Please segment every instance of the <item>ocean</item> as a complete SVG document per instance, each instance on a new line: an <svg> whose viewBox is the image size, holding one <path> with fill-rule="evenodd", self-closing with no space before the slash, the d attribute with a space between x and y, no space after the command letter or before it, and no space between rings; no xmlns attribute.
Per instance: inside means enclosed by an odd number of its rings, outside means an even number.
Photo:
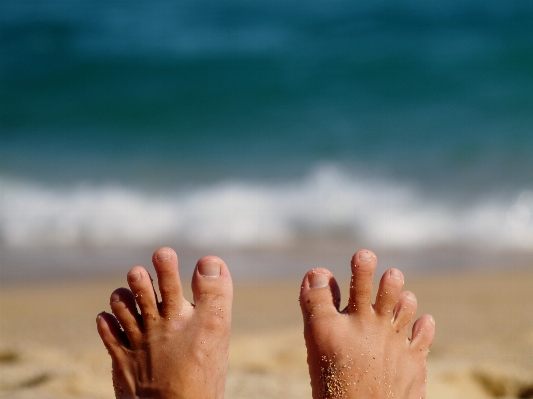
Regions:
<svg viewBox="0 0 533 399"><path fill-rule="evenodd" d="M255 0L134 2L130 1L37 1L5 0L0 3L0 268L3 278L31 270L41 276L51 271L75 269L79 262L35 261L21 269L21 260L26 253L78 254L99 256L110 249L154 248L160 245L182 245L214 251L289 251L304 244L348 242L355 250L363 246L394 254L453 250L486 255L517 254L533 265L533 3L529 1L407 1Z"/></svg>

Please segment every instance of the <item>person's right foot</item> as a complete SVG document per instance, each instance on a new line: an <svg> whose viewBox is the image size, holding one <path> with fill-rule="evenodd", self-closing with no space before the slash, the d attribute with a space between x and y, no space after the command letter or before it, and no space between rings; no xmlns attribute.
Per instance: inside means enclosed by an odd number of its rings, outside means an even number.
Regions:
<svg viewBox="0 0 533 399"><path fill-rule="evenodd" d="M176 253L170 248L161 248L153 254L153 263L158 276L161 302L157 301L151 278L147 271L138 265L128 272L128 281L131 291L125 288L116 289L111 296L111 308L116 318L105 312L99 314L97 318L98 331L112 359L115 394L117 399L222 399L224 394L231 323L232 283L228 268L222 260L213 256L204 257L198 261L192 280L192 287L195 303L191 304L183 298ZM138 314L136 303L140 310Z"/></svg>
<svg viewBox="0 0 533 399"><path fill-rule="evenodd" d="M340 294L338 285L330 272L325 269L313 269L306 274L301 287L300 301L304 322L304 333L307 349L313 399L378 399L385 398L416 399L425 398L426 380L426 358L434 336L435 326L433 318L429 315L422 316L413 325L411 339L409 335L409 328L416 312L417 305L415 296L409 292L401 292L404 281L402 273L396 269L390 269L382 276L375 304L371 304L372 279L377 262L376 257L371 251L361 250L354 255L351 262L352 274L348 306L343 311L339 312Z"/></svg>

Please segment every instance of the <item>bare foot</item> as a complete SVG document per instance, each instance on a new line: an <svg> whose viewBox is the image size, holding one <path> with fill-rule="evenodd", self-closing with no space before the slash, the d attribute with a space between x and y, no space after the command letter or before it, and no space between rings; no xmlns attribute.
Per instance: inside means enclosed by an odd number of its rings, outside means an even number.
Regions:
<svg viewBox="0 0 533 399"><path fill-rule="evenodd" d="M204 257L198 261L192 280L192 287L195 303L191 304L183 298L176 253L171 248L161 248L155 252L152 259L158 278L161 302L157 300L150 275L143 267L137 266L129 271L127 278L130 289L120 288L113 292L110 299L112 311L116 317L104 312L97 316L98 331L112 359L114 385L116 398L127 399L133 398L168 399L214 399L223 398L224 393L231 323L232 283L228 268L222 260L213 256ZM140 310L138 314L136 303Z"/></svg>
<svg viewBox="0 0 533 399"><path fill-rule="evenodd" d="M371 251L361 250L354 255L351 262L352 274L349 303L343 311L339 313L340 293L339 288L332 274L327 269L314 269L306 274L301 289L300 302L304 320L304 333L307 349L313 399L335 399L339 398L376 399L387 398L416 399L425 398L426 376L426 358L434 336L435 327L433 318L429 315L422 316L413 325L411 339L409 335L409 328L416 312L417 305L415 296L409 292L401 292L404 281L402 273L396 269L386 271L381 280L375 304L371 303L372 280L377 261L376 257Z"/></svg>

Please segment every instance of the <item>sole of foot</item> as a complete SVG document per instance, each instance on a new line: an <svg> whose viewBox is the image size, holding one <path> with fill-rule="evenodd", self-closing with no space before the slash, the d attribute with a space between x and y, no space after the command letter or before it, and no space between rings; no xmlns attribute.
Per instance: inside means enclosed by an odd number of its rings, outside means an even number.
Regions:
<svg viewBox="0 0 533 399"><path fill-rule="evenodd" d="M426 377L426 358L433 340L435 329L434 319L429 315L424 315L412 324L417 310L416 297L410 292L402 292L404 281L403 273L395 268L385 272L381 279L375 303L371 301L372 284L378 258L370 251L362 249L353 256L351 264L352 273L348 306L340 311L340 290L331 272L322 268L310 270L305 276L301 287L300 300L304 323L304 335L306 343L313 399L362 398L380 399L385 398L420 399L425 397Z"/></svg>
<svg viewBox="0 0 533 399"><path fill-rule="evenodd" d="M141 266L132 267L127 276L129 288L118 288L111 294L110 304L113 315L105 312L100 313L97 317L98 332L112 359L114 389L116 397L121 399L140 398L218 399L224 396L225 378L228 360L228 351L231 326L232 282L227 266L219 257L207 256L198 261L192 279L193 304L183 297L182 286L178 271L178 257L171 248L161 248L153 254L152 261L157 275L161 301L157 297L150 274Z"/></svg>

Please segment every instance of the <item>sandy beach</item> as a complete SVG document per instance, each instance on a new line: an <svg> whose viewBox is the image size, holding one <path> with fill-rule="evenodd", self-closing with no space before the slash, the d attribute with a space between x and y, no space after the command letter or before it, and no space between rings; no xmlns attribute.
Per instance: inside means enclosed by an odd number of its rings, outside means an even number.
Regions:
<svg viewBox="0 0 533 399"><path fill-rule="evenodd" d="M430 313L436 317L437 335L429 357L428 398L533 398L533 271L526 269L515 268L498 272L454 273L426 276L406 276L406 287L418 296L419 314ZM2 284L0 292L0 397L14 399L112 398L113 394L110 378L110 360L96 332L94 318L99 311L108 310L108 297L114 288L125 285L124 276L58 281ZM279 282L257 283L236 282L230 361L226 393L228 399L247 399L310 398L302 323L298 304L299 278ZM347 292L347 281L340 279L342 293Z"/></svg>

